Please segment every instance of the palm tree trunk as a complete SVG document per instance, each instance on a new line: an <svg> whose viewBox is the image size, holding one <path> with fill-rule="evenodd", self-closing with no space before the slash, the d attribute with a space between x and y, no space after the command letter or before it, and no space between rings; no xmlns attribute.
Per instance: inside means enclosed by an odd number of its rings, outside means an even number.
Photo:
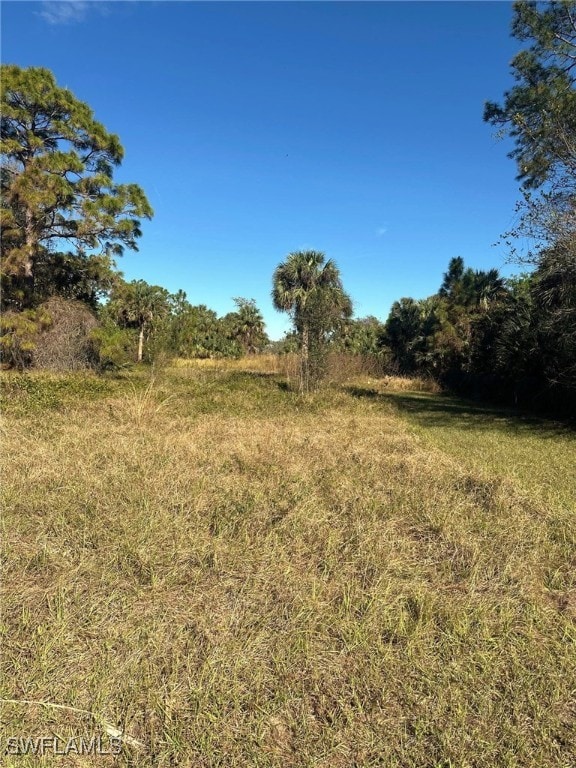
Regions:
<svg viewBox="0 0 576 768"><path fill-rule="evenodd" d="M306 394L309 390L309 363L310 365L309 356L310 351L309 348L309 328L307 323L305 323L302 329L301 359L300 372L300 394Z"/></svg>
<svg viewBox="0 0 576 768"><path fill-rule="evenodd" d="M138 363L142 362L143 357L144 335L144 324L142 324L140 328L138 343L137 361Z"/></svg>

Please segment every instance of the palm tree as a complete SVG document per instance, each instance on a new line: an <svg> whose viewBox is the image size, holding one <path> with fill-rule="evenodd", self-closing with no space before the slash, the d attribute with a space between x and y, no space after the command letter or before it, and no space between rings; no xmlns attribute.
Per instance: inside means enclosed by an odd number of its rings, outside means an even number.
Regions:
<svg viewBox="0 0 576 768"><path fill-rule="evenodd" d="M278 265L273 276L273 284L272 297L275 308L291 315L299 341L300 349L300 393L309 392L311 383L316 384L320 373L318 363L311 370L310 357L311 349L320 354L330 336L344 320L352 315L352 304L348 295L344 292L338 268L332 260L326 261L324 253L312 250L291 252L283 263Z"/></svg>
<svg viewBox="0 0 576 768"><path fill-rule="evenodd" d="M479 307L486 311L491 303L501 298L506 293L504 281L500 276L497 269L491 269L487 271L465 268L463 257L457 257L450 260L448 270L444 275L443 282L438 293L440 297L448 299L453 306L457 305L467 308Z"/></svg>
<svg viewBox="0 0 576 768"><path fill-rule="evenodd" d="M234 313L231 313L232 331L232 335L241 345L247 354L254 354L266 343L267 339L264 320L262 315L256 304L255 299L233 298L238 310Z"/></svg>
<svg viewBox="0 0 576 768"><path fill-rule="evenodd" d="M143 358L143 352L145 337L149 334L154 322L169 314L169 292L161 286L150 285L143 280L136 280L129 283L120 280L112 293L111 302L113 311L121 325L128 327L134 327L138 329L138 343L137 362L141 362Z"/></svg>
<svg viewBox="0 0 576 768"><path fill-rule="evenodd" d="M504 280L500 276L498 270L493 268L487 271L476 271L474 274L474 287L476 302L479 307L486 311L492 303L502 299L507 293Z"/></svg>

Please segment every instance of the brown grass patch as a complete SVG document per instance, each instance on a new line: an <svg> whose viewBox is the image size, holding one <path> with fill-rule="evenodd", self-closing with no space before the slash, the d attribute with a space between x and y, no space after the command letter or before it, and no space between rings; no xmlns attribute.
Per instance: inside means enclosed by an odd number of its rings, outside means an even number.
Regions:
<svg viewBox="0 0 576 768"><path fill-rule="evenodd" d="M281 380L235 369L222 373L205 366L170 371L152 385L52 410L40 418L20 414L7 418L4 458L3 698L57 702L90 712L144 744L144 750L127 744L115 764L145 766L378 766L432 768L439 766L543 768L572 765L576 760L572 736L576 638L569 598L550 600L550 591L569 593L575 543L562 508L526 506L521 488L470 469L418 440L390 405L334 390L305 401L279 387ZM29 705L4 704L1 717L6 735L90 735L98 729L85 715ZM47 764L100 765L111 757L51 757ZM42 764L21 756L18 766Z"/></svg>

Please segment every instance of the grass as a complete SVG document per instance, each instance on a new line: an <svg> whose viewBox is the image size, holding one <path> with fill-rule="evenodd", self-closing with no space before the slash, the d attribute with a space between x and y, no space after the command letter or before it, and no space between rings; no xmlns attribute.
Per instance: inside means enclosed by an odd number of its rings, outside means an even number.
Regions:
<svg viewBox="0 0 576 768"><path fill-rule="evenodd" d="M297 397L272 365L259 369L251 365L169 367L151 382L142 371L116 379L35 376L22 381L7 375L3 452L2 699L1 721L4 735L106 736L114 728L130 736L120 756L6 757L5 765L138 766L384 768L572 768L576 763L576 616L574 488L564 473L575 457L573 436L549 424L528 422L509 413L473 412L470 405L388 381L358 379L305 400ZM532 471L517 469L520 455L534 457ZM28 702L47 702L75 709L62 709Z"/></svg>
<svg viewBox="0 0 576 768"><path fill-rule="evenodd" d="M576 496L576 472L574 468L576 453L576 432L573 427L516 411L459 399L440 393L404 391L393 385L391 389L377 382L376 388L358 389L357 395L373 397L394 405L400 415L407 419L413 428L413 433L423 440L425 444L439 449L473 471L488 472L492 477L511 480L533 497L555 509L559 506L573 513Z"/></svg>

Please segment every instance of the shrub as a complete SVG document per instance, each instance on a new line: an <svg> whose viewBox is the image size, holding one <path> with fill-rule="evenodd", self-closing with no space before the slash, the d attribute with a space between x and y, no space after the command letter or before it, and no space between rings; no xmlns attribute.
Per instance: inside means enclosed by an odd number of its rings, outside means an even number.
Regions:
<svg viewBox="0 0 576 768"><path fill-rule="evenodd" d="M111 370L121 368L131 364L134 358L134 332L129 329L121 328L111 321L92 330L91 337L98 363L98 367L103 370Z"/></svg>
<svg viewBox="0 0 576 768"><path fill-rule="evenodd" d="M23 370L31 365L37 346L40 333L51 325L52 319L43 307L36 310L27 310L22 312L8 311L0 318L0 349L3 367Z"/></svg>
<svg viewBox="0 0 576 768"><path fill-rule="evenodd" d="M65 371L80 370L94 367L97 363L97 357L91 335L92 331L97 327L98 321L85 304L77 301L53 297L38 308L51 318L50 325L39 335L33 355L33 365L37 368Z"/></svg>

